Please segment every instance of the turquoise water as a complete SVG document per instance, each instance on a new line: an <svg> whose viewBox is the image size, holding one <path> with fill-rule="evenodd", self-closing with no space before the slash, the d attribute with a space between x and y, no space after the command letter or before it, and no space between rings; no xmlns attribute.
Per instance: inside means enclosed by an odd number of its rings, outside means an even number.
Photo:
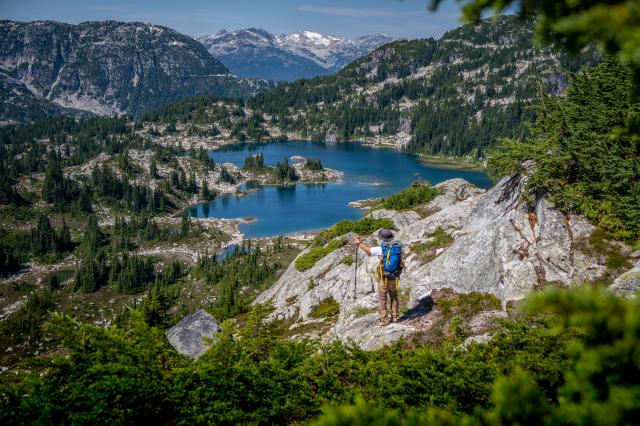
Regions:
<svg viewBox="0 0 640 426"><path fill-rule="evenodd" d="M250 217L255 218L256 222L240 225L247 238L283 235L301 231L312 231L325 228L343 219L357 219L363 216L363 210L348 207L349 202L368 198L388 196L406 187L418 176L434 184L456 177L463 178L480 187L486 188L490 186L490 181L486 175L480 172L437 167L423 163L418 156L390 149L376 149L354 143L329 144L310 142L289 141L264 144L241 144L226 146L209 154L217 163L230 162L242 167L246 155L262 153L266 165L273 165L285 157L289 158L294 155L321 159L323 166L344 172L343 183L339 184L280 186L266 186L246 196L236 196L232 194L221 195L211 202L192 206L187 213L194 217L212 217L227 218Z"/></svg>

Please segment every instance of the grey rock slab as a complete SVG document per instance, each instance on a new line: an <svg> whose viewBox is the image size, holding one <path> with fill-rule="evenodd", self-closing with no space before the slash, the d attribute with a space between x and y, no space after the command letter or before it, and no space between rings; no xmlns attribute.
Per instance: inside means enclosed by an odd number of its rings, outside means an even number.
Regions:
<svg viewBox="0 0 640 426"><path fill-rule="evenodd" d="M515 175L505 179L486 192L460 179L454 179L438 184L444 193L427 204L427 210L434 212L421 220L416 212L375 211L370 214L376 218L387 217L393 220L398 229L396 236L407 249L404 272L400 281L400 297L407 301L410 309L417 306L437 289L448 288L458 294L476 291L496 295L503 303L524 298L528 293L549 284L568 286L580 284L603 276L606 270L602 259L594 258L576 249L576 242L587 238L595 228L582 217L562 213L544 198L529 208L520 198L527 176ZM298 321L307 321L314 307L331 297L340 305L339 318L323 338L354 342L363 348L372 349L391 343L404 336L421 331L431 323L426 312L419 320L378 327L376 314L356 315L357 311L376 311L377 295L371 288L377 284L374 274L378 260L359 251L357 265L348 266L341 262L346 256L354 256L354 245L348 244L328 254L307 271L298 271L293 262L272 288L261 294L254 303L272 302L274 309L269 318L294 318ZM430 260L411 252L411 244L426 242L439 227L454 239L451 245ZM473 327L479 333L504 314L497 311L476 318ZM374 245L378 243L375 232L364 239L367 244ZM349 242L354 234L349 234L345 236Z"/></svg>
<svg viewBox="0 0 640 426"><path fill-rule="evenodd" d="M459 178L454 178L435 185L435 187L444 191L443 193L435 198L427 204L427 209L437 211L444 209L469 198L477 196L484 193L485 190L477 187L463 179Z"/></svg>
<svg viewBox="0 0 640 426"><path fill-rule="evenodd" d="M466 339L465 340L458 348L459 349L467 349L469 345L473 344L484 345L488 344L491 340L493 336L489 333L485 333L485 334L475 336L471 336Z"/></svg>
<svg viewBox="0 0 640 426"><path fill-rule="evenodd" d="M208 338L215 341L215 334L220 331L219 325L215 318L201 308L185 317L165 333L171 345L180 353L193 358L197 358L206 352L208 346L205 342L204 338Z"/></svg>
<svg viewBox="0 0 640 426"><path fill-rule="evenodd" d="M420 216L416 212L412 211L406 211L402 212L391 210L382 209L371 212L370 216L375 219L381 219L386 218L391 219L396 227L400 230L407 227L413 223L420 220Z"/></svg>
<svg viewBox="0 0 640 426"><path fill-rule="evenodd" d="M565 215L542 198L532 211L519 201L521 183L505 179L485 194L470 198L443 210L406 229L400 237L408 240L419 236L420 228L432 233L437 225L445 229L451 226L461 226L453 244L443 253L427 264L420 264L416 257L407 258L406 280L413 282L411 300L415 302L429 295L433 289L448 287L459 293L467 293L475 291L493 294L504 301L522 299L538 285L543 286L550 282L570 285L594 279L601 275L604 269L597 261L573 249L573 242L578 238L587 238L594 228L582 217ZM453 213L466 205L470 208L458 213L458 220L452 220Z"/></svg>
<svg viewBox="0 0 640 426"><path fill-rule="evenodd" d="M640 267L636 267L622 274L615 279L613 284L608 289L619 295L626 298L635 298L639 289L640 291Z"/></svg>
<svg viewBox="0 0 640 426"><path fill-rule="evenodd" d="M413 326L402 322L393 323L383 326L378 323L378 313L373 313L358 317L352 315L344 317L332 328L327 337L329 340L333 339L337 339L341 341L353 343L365 350L375 350L393 343L404 337L410 336L418 330Z"/></svg>

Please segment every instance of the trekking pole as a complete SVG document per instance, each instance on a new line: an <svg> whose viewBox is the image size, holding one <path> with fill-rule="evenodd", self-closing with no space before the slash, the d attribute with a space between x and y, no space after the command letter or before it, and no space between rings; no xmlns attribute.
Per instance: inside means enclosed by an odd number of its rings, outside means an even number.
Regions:
<svg viewBox="0 0 640 426"><path fill-rule="evenodd" d="M357 277L358 257L358 244L356 244L355 253L355 262L354 281L354 301L356 300L357 282Z"/></svg>

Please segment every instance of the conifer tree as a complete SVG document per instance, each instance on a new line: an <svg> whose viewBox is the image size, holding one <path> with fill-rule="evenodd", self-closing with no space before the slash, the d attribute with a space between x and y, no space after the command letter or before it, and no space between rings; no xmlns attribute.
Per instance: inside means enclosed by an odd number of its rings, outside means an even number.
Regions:
<svg viewBox="0 0 640 426"><path fill-rule="evenodd" d="M208 186L207 180L203 178L201 186L200 197L201 199L206 201L209 200L211 195Z"/></svg>
<svg viewBox="0 0 640 426"><path fill-rule="evenodd" d="M154 155L150 161L150 165L149 172L151 177L153 178L157 178L158 176L158 172L156 160Z"/></svg>

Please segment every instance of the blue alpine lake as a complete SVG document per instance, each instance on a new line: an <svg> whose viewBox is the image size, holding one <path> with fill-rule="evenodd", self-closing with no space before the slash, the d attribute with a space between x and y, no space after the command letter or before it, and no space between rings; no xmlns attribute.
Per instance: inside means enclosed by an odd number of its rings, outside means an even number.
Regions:
<svg viewBox="0 0 640 426"><path fill-rule="evenodd" d="M242 168L246 156L262 153L266 165L274 165L285 157L290 159L294 155L321 160L324 167L344 172L343 183L313 184L300 184L285 186L265 186L244 196L225 194L208 203L199 204L189 208L188 214L193 217L239 218L250 217L257 221L241 225L241 230L247 238L285 235L301 231L313 231L325 228L343 219L360 219L364 213L361 209L348 207L348 202L377 197L384 197L399 191L406 187L418 177L435 184L456 177L462 178L480 187L487 188L492 184L483 172L435 166L424 162L419 156L391 149L370 147L357 143L346 143L330 144L302 141L286 141L288 142L248 143L229 145L211 152L210 156L218 163L230 162Z"/></svg>

